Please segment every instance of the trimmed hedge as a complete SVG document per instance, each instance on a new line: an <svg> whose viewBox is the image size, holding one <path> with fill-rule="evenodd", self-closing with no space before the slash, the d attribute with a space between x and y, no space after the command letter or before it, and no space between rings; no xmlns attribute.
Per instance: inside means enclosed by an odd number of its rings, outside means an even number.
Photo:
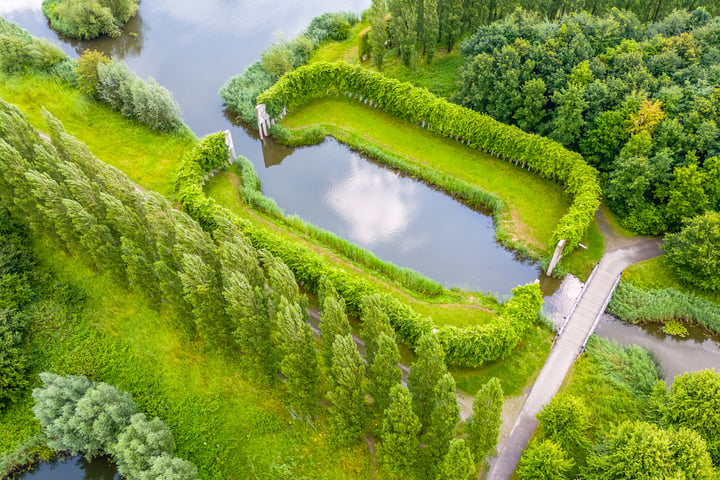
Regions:
<svg viewBox="0 0 720 480"><path fill-rule="evenodd" d="M265 249L282 260L293 272L298 283L312 291L318 291L321 278L325 276L332 281L338 292L344 299L349 312L359 316L361 300L368 295L380 295L383 309L388 315L391 323L402 340L414 346L422 335L435 331L444 346L447 363L476 368L486 362L505 358L520 341L530 327L536 323L542 304L542 295L539 284L520 286L513 290L514 297L502 305L497 321L490 325L465 329L453 327L442 327L436 330L431 320L417 313L409 306L390 295L382 292L372 285L359 277L351 275L335 267L321 255L295 242L291 242L232 213L204 194L202 183L206 175L215 170L227 160L227 148L220 154L222 134L214 134L201 141L199 145L183 157L175 183L176 192L181 203L188 213L206 229L212 231L220 224L230 221L239 226L256 249ZM257 182L253 181L253 187L257 187Z"/></svg>
<svg viewBox="0 0 720 480"><path fill-rule="evenodd" d="M543 177L563 184L567 193L575 197L567 214L560 220L553 233L550 250L564 237L567 241L564 252L568 253L576 247L590 224L599 205L601 191L596 170L587 164L579 154L567 150L553 140L524 132L518 128L500 123L488 116L448 102L423 89L344 62L329 63L319 62L299 68L285 75L275 84L257 97L257 102L265 104L271 117L278 117L285 107L290 110L303 104L310 98L320 94L348 94L377 106L388 114L425 127L436 134L455 139L492 155L527 165Z"/></svg>

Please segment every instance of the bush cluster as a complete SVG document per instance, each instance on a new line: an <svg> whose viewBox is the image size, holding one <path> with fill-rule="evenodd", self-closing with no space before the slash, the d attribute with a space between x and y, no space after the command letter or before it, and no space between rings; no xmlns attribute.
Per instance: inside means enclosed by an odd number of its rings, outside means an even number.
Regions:
<svg viewBox="0 0 720 480"><path fill-rule="evenodd" d="M331 40L343 40L349 37L351 25L355 24L358 20L357 16L350 12L324 13L312 19L306 31L290 40L282 40L272 44L262 52L261 61L256 62L247 67L243 73L232 77L221 87L219 93L226 105L239 114L242 120L249 123L255 123L257 119L255 108L255 101L257 96L271 86L279 77L296 68L307 63L312 52L323 42Z"/></svg>
<svg viewBox="0 0 720 480"><path fill-rule="evenodd" d="M149 421L143 413L137 413L137 406L129 394L105 383L95 383L82 376L61 376L45 372L39 375L45 386L33 390L34 405L33 411L48 439L48 445L57 450L68 450L73 454L82 453L90 457L105 453L112 455L117 464L119 474L130 480L154 480L160 475L167 480L193 480L197 478L197 469L187 461L173 457L174 445L172 434L166 425L158 417Z"/></svg>
<svg viewBox="0 0 720 480"><path fill-rule="evenodd" d="M425 334L434 330L432 322L389 294L384 294L368 282L356 276L352 276L333 266L321 255L294 242L290 242L235 215L220 206L212 199L205 196L201 185L204 175L215 169L220 162L203 160L202 154L192 153L186 156L175 184L177 195L186 211L202 225L211 230L229 220L240 228L257 250L266 250L283 261L290 268L299 284L317 293L322 277L330 280L344 300L349 312L360 316L362 299L370 295L378 295L383 310L400 338L412 346ZM448 363L474 367L489 361L505 358L524 336L530 326L535 325L542 303L542 295L538 284L516 287L512 299L503 305L497 321L488 326L465 329L442 327L436 332L445 350ZM251 186L256 188L260 182L246 173L243 178L249 177Z"/></svg>
<svg viewBox="0 0 720 480"><path fill-rule="evenodd" d="M8 21L0 16L0 72L9 73L25 73L33 70L37 71L57 68L65 62L72 62L57 45L35 38L16 24Z"/></svg>
<svg viewBox="0 0 720 480"><path fill-rule="evenodd" d="M257 102L266 104L268 113L275 118L284 110L297 107L313 96L331 91L336 94L351 94L364 101L375 104L388 114L426 127L431 131L446 137L456 139L470 146L495 156L527 165L544 177L564 184L568 193L575 197L567 214L561 218L553 233L550 249L561 239L567 239L565 252L572 251L584 235L599 204L600 188L596 170L586 164L579 154L568 151L556 142L546 138L526 133L518 128L502 124L487 116L448 102L435 96L426 90L343 62L331 63L320 62L297 69L286 75L257 98Z"/></svg>
<svg viewBox="0 0 720 480"><path fill-rule="evenodd" d="M110 105L112 109L153 129L168 132L177 130L183 126L180 109L171 92L158 84L152 77L146 82L135 75L123 62L114 60L108 63L101 62L96 63L98 79L96 86L98 99Z"/></svg>
<svg viewBox="0 0 720 480"><path fill-rule="evenodd" d="M120 37L123 25L137 12L139 5L139 0L43 0L42 11L49 21L52 28L64 35L71 38L90 39L105 35L113 37Z"/></svg>

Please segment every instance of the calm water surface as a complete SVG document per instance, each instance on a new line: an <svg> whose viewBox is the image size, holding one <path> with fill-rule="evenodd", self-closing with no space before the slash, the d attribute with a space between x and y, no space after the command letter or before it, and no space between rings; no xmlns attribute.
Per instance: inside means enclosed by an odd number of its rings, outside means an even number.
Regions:
<svg viewBox="0 0 720 480"><path fill-rule="evenodd" d="M0 14L18 23L33 34L54 40L70 55L77 56L86 48L93 48L121 58L143 78L150 76L172 91L182 108L186 122L198 136L224 129L232 130L236 152L252 160L263 184L264 193L275 199L281 208L370 250L384 260L419 271L447 286L508 295L513 287L538 279L539 267L522 261L495 243L491 218L474 211L424 185L373 164L333 141L297 150L258 140L254 132L232 123L232 115L225 111L217 92L226 80L258 59L262 50L279 36L291 37L300 32L315 15L327 11L345 10L359 12L370 6L370 0L312 0L301 2L286 0L204 0L142 0L138 15L130 21L123 38L80 41L61 38L49 28L40 10L41 0L0 0Z"/></svg>
<svg viewBox="0 0 720 480"><path fill-rule="evenodd" d="M26 473L22 476L22 480L119 480L120 476L116 472L116 467L110 462L108 457L100 457L90 461L81 456L77 456L64 461L56 460L38 465L35 469Z"/></svg>

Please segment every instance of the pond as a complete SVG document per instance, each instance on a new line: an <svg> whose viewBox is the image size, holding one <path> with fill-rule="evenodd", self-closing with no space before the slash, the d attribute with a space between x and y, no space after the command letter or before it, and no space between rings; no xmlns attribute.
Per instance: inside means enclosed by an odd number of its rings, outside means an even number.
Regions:
<svg viewBox="0 0 720 480"><path fill-rule="evenodd" d="M88 460L84 457L80 456L76 456L65 460L54 459L53 461L41 463L32 470L27 472L22 476L22 480L119 480L120 476L116 472L116 467L108 457L99 457L92 460Z"/></svg>
<svg viewBox="0 0 720 480"><path fill-rule="evenodd" d="M253 161L266 195L275 199L280 207L369 250L382 259L420 272L446 286L493 293L499 296L509 295L515 286L532 282L539 277L540 268L521 259L495 242L493 222L487 215L474 211L427 186L370 162L334 141L295 150L267 140L262 143L253 132L232 123L233 115L225 111L217 92L226 80L259 59L261 51L282 34L289 39L306 27L312 17L326 11L348 10L358 13L370 6L370 0L312 0L304 2L281 0L234 1L210 0L199 3L194 0L142 0L138 15L131 20L122 38L80 41L61 38L50 29L40 10L41 0L2 0L0 15L18 23L32 34L53 40L75 58L86 48L96 49L121 58L144 79L150 76L172 91L183 110L186 122L198 136L226 129L231 130L237 153Z"/></svg>

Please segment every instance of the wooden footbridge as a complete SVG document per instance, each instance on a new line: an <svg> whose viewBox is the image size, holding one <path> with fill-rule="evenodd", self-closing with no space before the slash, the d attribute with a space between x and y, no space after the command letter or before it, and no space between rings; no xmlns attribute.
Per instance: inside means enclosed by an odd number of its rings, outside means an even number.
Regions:
<svg viewBox="0 0 720 480"><path fill-rule="evenodd" d="M645 240L632 245L606 253L591 275L566 320L559 330L552 349L508 437L498 448L499 455L491 462L491 467L487 476L487 480L509 480L523 452L537 427L536 415L552 398L558 391L570 368L584 348L590 336L594 331L618 283L623 270L634 263L660 255L659 240Z"/></svg>

